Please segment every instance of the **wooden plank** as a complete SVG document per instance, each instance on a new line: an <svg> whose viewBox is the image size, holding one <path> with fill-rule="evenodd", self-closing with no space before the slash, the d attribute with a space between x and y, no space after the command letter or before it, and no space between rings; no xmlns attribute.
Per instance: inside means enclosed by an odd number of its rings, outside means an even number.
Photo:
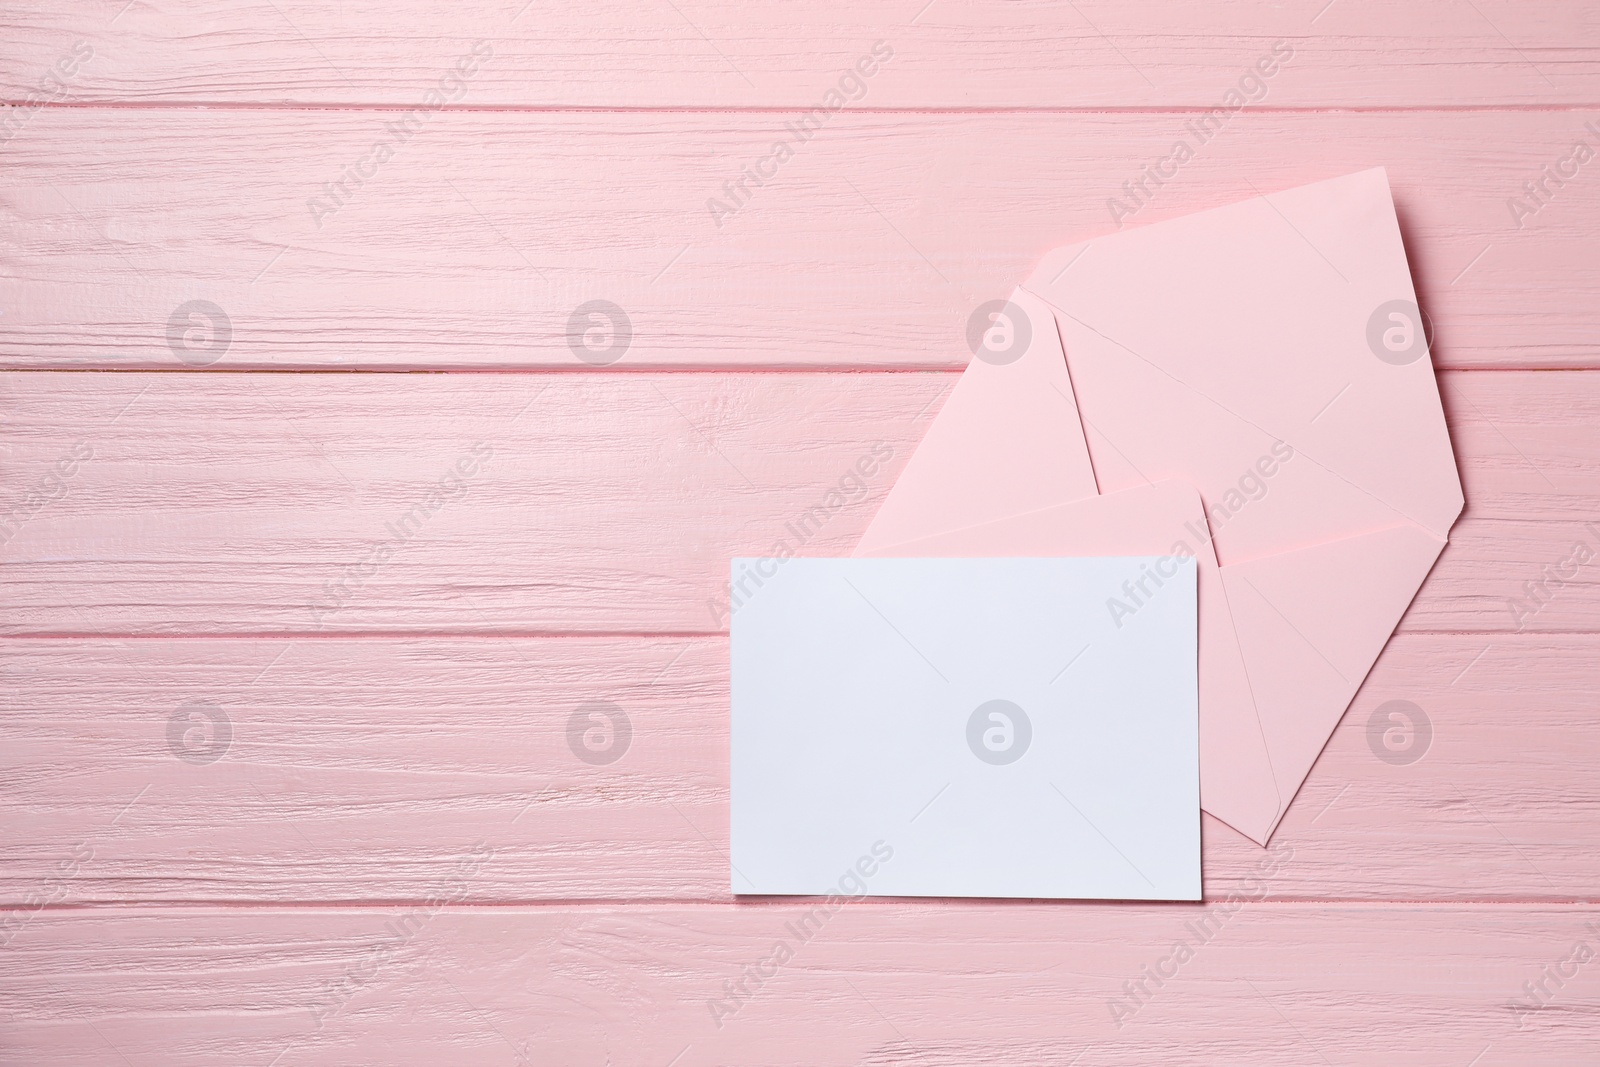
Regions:
<svg viewBox="0 0 1600 1067"><path fill-rule="evenodd" d="M1248 903L1208 919L1198 906L841 903L804 942L790 932L809 905L785 902L754 906L377 909L177 909L44 913L13 942L0 978L8 1018L0 1027L10 1059L32 1065L273 1063L497 1064L812 1065L819 1063L1125 1065L1368 1063L1446 1067L1589 1062L1600 1035L1593 971L1597 911L1590 907L1430 905L1355 906ZM1523 985L1540 981L1550 994L1535 1012ZM738 980L750 994L714 1018ZM464 873L439 891L446 898L474 876Z"/></svg>
<svg viewBox="0 0 1600 1067"><path fill-rule="evenodd" d="M1182 138L1194 114L840 114L803 143L786 130L794 113L446 113L411 119L401 112L49 108L8 145L4 205L15 218L0 263L11 294L0 320L0 364L19 367L580 367L611 358L616 367L964 367L967 319L980 302L1007 294L1049 247L1114 231L1111 203ZM1436 324L1436 360L1445 367L1595 367L1600 315L1600 260L1592 252L1600 189L1583 168L1519 217L1508 204L1582 140L1600 146L1580 112L1243 113L1215 135L1123 225L1141 224L1376 165L1389 167L1422 301ZM629 343L614 349L606 321L579 310L605 300L626 312ZM783 139L794 152L758 187L740 175Z"/></svg>
<svg viewBox="0 0 1600 1067"><path fill-rule="evenodd" d="M739 554L772 554L780 541L810 556L849 552L954 381L953 374L566 374L339 375L13 373L0 377L1 441L11 462L0 473L0 492L16 532L0 550L8 606L6 633L199 634L425 632L723 633L728 559ZM1448 372L1441 377L1469 507L1401 629L1489 633L1600 631L1600 587L1588 566L1570 562L1579 543L1600 554L1600 475L1593 427L1600 418L1600 372Z"/></svg>
<svg viewBox="0 0 1600 1067"><path fill-rule="evenodd" d="M96 102L416 104L478 40L493 50L460 89L448 80L443 89L462 105L499 107L812 107L879 40L893 50L893 59L869 81L859 104L878 107L1213 107L1278 42L1294 56L1290 65L1254 93L1263 105L1298 107L1574 105L1600 100L1600 16L1585 3L1519 5L1507 0L1420 0L1401 9L1371 0L1285 5L1259 0L1204 4L1046 3L989 4L966 0L864 6L836 0L797 5L710 0L654 5L594 3L572 8L513 0L464 8L356 0L332 6L297 0L245 5L193 0L180 7L99 0L91 3L39 3L8 10L0 21L0 93L18 100L37 90L56 59L84 41L94 53L61 80L72 99Z"/></svg>
<svg viewBox="0 0 1600 1067"><path fill-rule="evenodd" d="M7 640L1 673L10 709L1 725L6 842L0 848L0 903L395 901L424 899L480 841L494 853L464 898L482 905L537 901L728 901L727 651L725 638ZM1600 784L1589 771L1600 757L1600 718L1589 696L1600 682L1600 636L1403 635L1392 640L1266 852L1207 817L1203 842L1206 895L1288 900L1592 900L1600 875ZM1369 736L1369 722L1394 699L1413 702L1432 726L1410 763L1385 762ZM628 724L628 740L609 764L583 760L568 733L575 712L598 705Z"/></svg>

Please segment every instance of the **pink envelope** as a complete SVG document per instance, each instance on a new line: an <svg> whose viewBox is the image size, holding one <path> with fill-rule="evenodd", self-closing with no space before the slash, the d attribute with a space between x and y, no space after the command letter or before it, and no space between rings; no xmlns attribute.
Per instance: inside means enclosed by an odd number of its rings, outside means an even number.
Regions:
<svg viewBox="0 0 1600 1067"><path fill-rule="evenodd" d="M1445 543L1463 499L1385 173L1375 169L1054 250L1014 295L861 541L857 555L924 555L912 542L964 530L962 537L925 547L976 555L1061 554L1150 554L1166 519L1134 529L1118 491L1176 479L1199 492L1221 581L1201 590L1201 789L1204 809L1264 845ZM1084 506L1020 522L1001 521L1076 501Z"/></svg>

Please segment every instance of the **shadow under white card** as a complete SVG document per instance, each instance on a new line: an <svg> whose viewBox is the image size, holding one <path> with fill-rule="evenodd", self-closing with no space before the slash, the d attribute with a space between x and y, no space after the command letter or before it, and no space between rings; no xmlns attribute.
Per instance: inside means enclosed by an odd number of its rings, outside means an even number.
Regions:
<svg viewBox="0 0 1600 1067"><path fill-rule="evenodd" d="M1193 560L1148 556L1083 558L733 560L735 575L755 571L763 580L735 611L732 626L731 878L734 893L1189 900L1200 898L1196 574Z"/></svg>

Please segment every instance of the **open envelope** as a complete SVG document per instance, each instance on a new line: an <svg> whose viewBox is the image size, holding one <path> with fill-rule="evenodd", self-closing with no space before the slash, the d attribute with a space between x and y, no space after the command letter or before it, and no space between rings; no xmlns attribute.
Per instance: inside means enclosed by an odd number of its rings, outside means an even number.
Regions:
<svg viewBox="0 0 1600 1067"><path fill-rule="evenodd" d="M1040 554L1043 521L1054 553L1102 553L1108 532L1128 538L1126 551L1150 551L1149 535L1135 536L1110 494L1175 479L1199 492L1220 580L1208 590L1201 555L1200 628L1201 807L1264 845L1442 549L1463 499L1385 172L1375 169L1054 250L1011 298L857 548L856 555L951 554L934 536L966 531L959 551L973 555ZM1043 520L1005 521L1075 502L1083 506Z"/></svg>

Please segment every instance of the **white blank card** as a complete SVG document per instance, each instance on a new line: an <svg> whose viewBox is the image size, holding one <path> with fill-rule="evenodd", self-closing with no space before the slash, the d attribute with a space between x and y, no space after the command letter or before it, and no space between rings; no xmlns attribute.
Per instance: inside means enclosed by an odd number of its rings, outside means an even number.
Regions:
<svg viewBox="0 0 1600 1067"><path fill-rule="evenodd" d="M735 893L1193 900L1200 898L1197 695L1197 610L1194 562L1172 557L969 559L735 559L735 586L744 590L732 619L732 888Z"/></svg>

